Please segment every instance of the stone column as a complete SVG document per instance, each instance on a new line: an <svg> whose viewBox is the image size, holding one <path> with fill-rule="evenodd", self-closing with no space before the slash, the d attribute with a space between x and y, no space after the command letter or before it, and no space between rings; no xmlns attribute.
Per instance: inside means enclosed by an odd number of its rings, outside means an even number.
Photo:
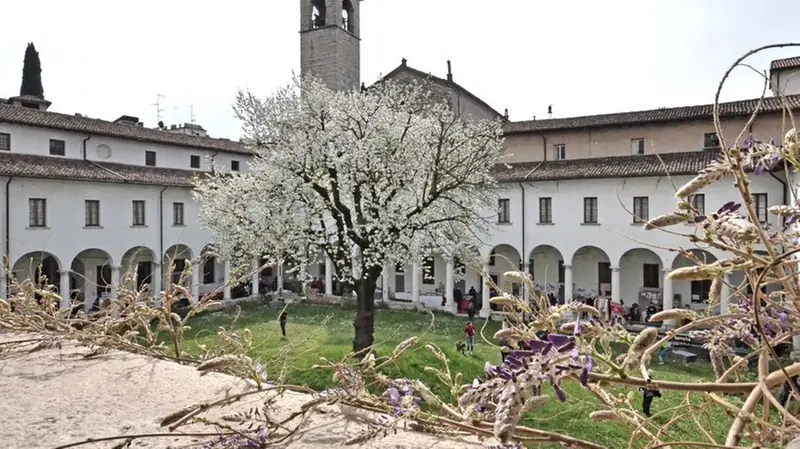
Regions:
<svg viewBox="0 0 800 449"><path fill-rule="evenodd" d="M259 294L258 287L259 289L260 272L259 268L260 264L258 259L253 259L251 266L251 270L253 271L251 275L251 296L256 296Z"/></svg>
<svg viewBox="0 0 800 449"><path fill-rule="evenodd" d="M333 279L334 265L332 260L326 255L325 258L325 296L333 296Z"/></svg>
<svg viewBox="0 0 800 449"><path fill-rule="evenodd" d="M200 296L201 272L203 268L203 264L199 261L192 262L191 271L192 275L191 276L191 303L196 303L200 301Z"/></svg>
<svg viewBox="0 0 800 449"><path fill-rule="evenodd" d="M728 308L730 303L730 299L732 292L732 290L730 286L731 282L731 273L725 273L723 286L720 295L720 305L719 303L720 310L719 314L723 315L728 313Z"/></svg>
<svg viewBox="0 0 800 449"><path fill-rule="evenodd" d="M383 264L382 279L382 301L386 302L389 301L389 291L391 283L391 276L392 272L390 263L387 259Z"/></svg>
<svg viewBox="0 0 800 449"><path fill-rule="evenodd" d="M619 267L611 267L611 301L615 303L619 303L621 298L621 294L620 273Z"/></svg>
<svg viewBox="0 0 800 449"><path fill-rule="evenodd" d="M573 282L572 265L564 265L564 299L565 303L571 302L573 298Z"/></svg>
<svg viewBox="0 0 800 449"><path fill-rule="evenodd" d="M415 307L420 305L420 300L420 264L415 260L412 264L412 288L412 303Z"/></svg>
<svg viewBox="0 0 800 449"><path fill-rule="evenodd" d="M231 299L231 265L229 261L224 261L224 278L223 283L224 281L223 300L227 300Z"/></svg>
<svg viewBox="0 0 800 449"><path fill-rule="evenodd" d="M71 270L60 270L60 281L59 292L61 297L60 306L60 310L65 310L69 309L71 305L70 290L70 278ZM4 288L0 294L5 298L6 291ZM4 283L3 287L7 286Z"/></svg>
<svg viewBox="0 0 800 449"><path fill-rule="evenodd" d="M444 287L445 291L444 293L446 300L446 309L454 313L457 309L455 302L454 291L454 272L455 268L453 259L449 257L446 261L445 285Z"/></svg>
<svg viewBox="0 0 800 449"><path fill-rule="evenodd" d="M480 316L484 318L488 318L491 314L490 298L490 289L489 285L490 281L489 272L489 264L485 262L483 266L482 280L483 284L482 289L482 306L480 310Z"/></svg>
<svg viewBox="0 0 800 449"><path fill-rule="evenodd" d="M276 289L278 293L282 293L283 291L283 264L279 262L276 266L277 276L277 287Z"/></svg>
<svg viewBox="0 0 800 449"><path fill-rule="evenodd" d="M666 310L673 309L673 281L667 277L671 271L664 268L663 273L663 286L662 293L663 309ZM672 319L670 320L664 320L662 327L664 328L674 329L676 325L676 320Z"/></svg>

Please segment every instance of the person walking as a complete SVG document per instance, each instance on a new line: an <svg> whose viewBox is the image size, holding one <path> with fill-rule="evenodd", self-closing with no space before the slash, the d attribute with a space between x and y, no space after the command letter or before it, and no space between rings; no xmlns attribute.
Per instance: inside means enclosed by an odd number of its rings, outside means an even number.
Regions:
<svg viewBox="0 0 800 449"><path fill-rule="evenodd" d="M288 319L288 313L284 310L281 314L279 320L282 335L282 339L286 339L286 326Z"/></svg>
<svg viewBox="0 0 800 449"><path fill-rule="evenodd" d="M472 322L469 320L465 328L467 350L470 354L470 355L474 354L474 342L475 328Z"/></svg>

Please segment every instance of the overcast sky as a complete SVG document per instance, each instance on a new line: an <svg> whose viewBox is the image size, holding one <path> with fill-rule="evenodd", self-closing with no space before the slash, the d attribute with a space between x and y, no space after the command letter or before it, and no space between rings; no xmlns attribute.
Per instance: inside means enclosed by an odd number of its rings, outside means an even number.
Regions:
<svg viewBox="0 0 800 449"><path fill-rule="evenodd" d="M412 67L441 76L446 75L446 60L451 58L455 80L501 112L508 107L513 121L546 117L547 106L552 103L555 117L710 103L720 78L732 61L751 48L770 43L800 41L797 24L800 2L793 0L603 0L367 0L362 3L362 80L369 83L396 67L404 56ZM197 121L217 137L239 138L239 127L230 109L237 88L248 88L265 96L299 72L299 0L227 0L223 2L168 0L109 1L105 0L3 1L0 31L0 97L18 95L25 44L32 40L41 56L45 97L54 103L51 110L113 120L123 114L138 116L148 126L156 125L156 94L162 94L162 120L168 124L190 121L190 105ZM762 89L757 74L739 68L722 97L727 100L756 97ZM755 68L768 69L770 60L800 54L800 49L772 50L750 59Z"/></svg>

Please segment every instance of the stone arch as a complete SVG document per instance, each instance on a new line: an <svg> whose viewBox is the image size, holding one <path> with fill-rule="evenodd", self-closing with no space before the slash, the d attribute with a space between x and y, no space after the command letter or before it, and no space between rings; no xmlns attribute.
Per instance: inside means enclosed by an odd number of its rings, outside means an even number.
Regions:
<svg viewBox="0 0 800 449"><path fill-rule="evenodd" d="M528 272L532 277L536 290L543 294L554 293L563 303L564 264L564 258L562 252L554 246L549 244L540 244L532 249L528 256Z"/></svg>
<svg viewBox="0 0 800 449"><path fill-rule="evenodd" d="M611 297L611 291L612 287L611 282L611 259L605 251L595 246L590 245L586 245L577 249L572 255L571 260L573 288L572 299L579 300L600 296Z"/></svg>
<svg viewBox="0 0 800 449"><path fill-rule="evenodd" d="M153 250L145 246L136 246L127 250L120 259L120 268L122 275L122 281L121 286L126 289L138 291L148 290L152 293L154 282L154 277L156 273L155 265L157 262L156 254Z"/></svg>
<svg viewBox="0 0 800 449"><path fill-rule="evenodd" d="M631 248L620 256L618 265L620 285L619 289L620 299L628 306L637 302L642 310L648 306L651 302L660 307L663 305L664 283L664 263L661 257L654 251L648 248Z"/></svg>
<svg viewBox="0 0 800 449"><path fill-rule="evenodd" d="M694 309L704 308L707 306L708 296L711 284L711 280L695 281L687 281L673 280L672 285L674 296L672 304L674 308L682 308L688 305ZM698 260L695 260L682 254L678 254L672 262L671 270L698 265L698 261L702 263L712 263L718 260L716 256L707 250L696 248L686 250L692 256Z"/></svg>
<svg viewBox="0 0 800 449"><path fill-rule="evenodd" d="M106 251L96 248L88 248L79 252L72 260L70 268L70 289L73 293L72 297L73 301L82 301L86 311L100 309L102 300L112 297L114 285L119 285L119 272L115 270L113 257Z"/></svg>
<svg viewBox="0 0 800 449"><path fill-rule="evenodd" d="M29 252L17 259L11 268L11 272L14 278L20 283L28 280L37 283L43 275L47 283L55 286L57 290L60 290L60 279L63 265L59 259L54 254L43 251Z"/></svg>
<svg viewBox="0 0 800 449"><path fill-rule="evenodd" d="M522 285L505 278L504 273L510 271L521 271L522 257L520 253L514 246L507 244L500 244L493 247L489 254L487 262L488 268L488 274L492 281L503 290L511 293L519 296ZM490 288L490 295L494 297L497 293L494 288Z"/></svg>

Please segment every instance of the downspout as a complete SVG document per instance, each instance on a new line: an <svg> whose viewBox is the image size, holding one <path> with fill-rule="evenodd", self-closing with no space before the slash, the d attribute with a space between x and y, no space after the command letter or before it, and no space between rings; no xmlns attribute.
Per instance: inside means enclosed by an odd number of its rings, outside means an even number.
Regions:
<svg viewBox="0 0 800 449"><path fill-rule="evenodd" d="M169 187L166 186L160 190L159 197L159 254L158 259L160 264L163 258L164 250L163 246L164 242L163 206L163 195L164 191ZM163 271L162 274L163 277Z"/></svg>
<svg viewBox="0 0 800 449"><path fill-rule="evenodd" d="M87 159L87 147L86 145L87 141L91 139L92 135L90 133L82 142L82 146L83 160L88 163L115 176L120 178L124 182L128 182L127 178L95 162Z"/></svg>
<svg viewBox="0 0 800 449"><path fill-rule="evenodd" d="M5 186L5 258L4 265L8 264L5 270L6 287L8 290L8 283L10 280L9 272L12 267L10 263L10 195L9 186L13 179L13 177L9 177ZM7 291L5 292L0 292L3 295L7 297Z"/></svg>

